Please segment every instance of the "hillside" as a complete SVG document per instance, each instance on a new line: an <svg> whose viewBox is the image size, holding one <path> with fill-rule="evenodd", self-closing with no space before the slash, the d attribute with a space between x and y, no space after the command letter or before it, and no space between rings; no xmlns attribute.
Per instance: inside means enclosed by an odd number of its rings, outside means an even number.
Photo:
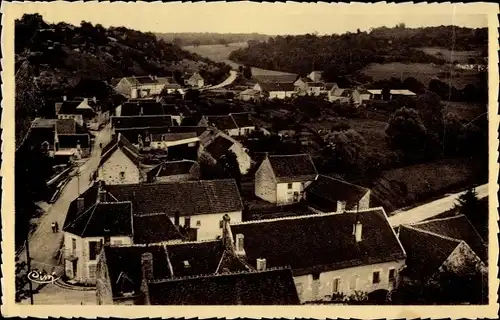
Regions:
<svg viewBox="0 0 500 320"><path fill-rule="evenodd" d="M181 46L190 46L223 44L222 45L231 43L252 42L266 41L271 37L268 35L253 33L156 33L156 36L160 39Z"/></svg>
<svg viewBox="0 0 500 320"><path fill-rule="evenodd" d="M279 36L271 38L266 42L254 43L247 48L242 48L231 53L230 60L243 64L268 69L298 73L303 75L307 74L312 70L324 70L324 75L327 80L336 81L337 77L354 74L373 63L381 64L398 62L407 63L433 63L437 65L443 65L447 61L442 57L436 56L419 49L421 47L439 47L444 49L479 51L483 57L487 50L487 29L471 29L448 26L412 29L408 29L403 26L392 28L379 28L366 32L348 33L340 35L319 36L310 34L295 36Z"/></svg>
<svg viewBox="0 0 500 320"><path fill-rule="evenodd" d="M151 33L145 33L121 27L111 27L107 29L98 24L94 25L83 21L79 27L65 23L47 24L40 14L23 15L15 24L16 81L16 138L17 142L24 135L31 120L36 116L51 114L55 100L72 91L85 79L105 83L114 78L133 75L153 75L164 76L173 75L174 71L203 71L212 82L217 83L224 80L228 76L230 67L222 63L216 63L208 59L184 50L177 46L158 39ZM101 100L106 99L112 92L101 86L98 93L93 93ZM84 92L78 91L74 94L93 94L88 89Z"/></svg>

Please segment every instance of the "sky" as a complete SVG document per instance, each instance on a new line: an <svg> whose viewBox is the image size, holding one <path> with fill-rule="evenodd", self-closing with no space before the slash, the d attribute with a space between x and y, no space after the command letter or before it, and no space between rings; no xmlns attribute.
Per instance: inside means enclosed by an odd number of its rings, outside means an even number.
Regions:
<svg viewBox="0 0 500 320"><path fill-rule="evenodd" d="M173 33L192 32L241 33L259 33L272 35L313 33L324 34L355 32L358 28L362 31L367 31L373 27L387 26L392 27L401 22L405 23L406 27L453 25L476 28L488 26L485 6L466 4L424 4L392 5L380 4L368 5L360 4L356 5L321 3L252 3L247 1L235 3L116 3L68 2L59 1L55 2L31 3L17 3L16 18L20 18L23 13L40 13L46 22L55 23L62 21L77 25L83 20L96 24L100 22L104 27L121 26L142 31Z"/></svg>

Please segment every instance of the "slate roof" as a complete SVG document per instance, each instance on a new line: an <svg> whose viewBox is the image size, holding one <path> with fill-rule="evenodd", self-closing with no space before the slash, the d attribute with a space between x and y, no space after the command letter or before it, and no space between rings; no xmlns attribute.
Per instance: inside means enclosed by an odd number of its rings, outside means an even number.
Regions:
<svg viewBox="0 0 500 320"><path fill-rule="evenodd" d="M135 214L133 218L134 240L134 244L145 244L158 243L176 240L183 240L184 238L179 231L174 225L169 217L163 213L152 213L154 214L139 215Z"/></svg>
<svg viewBox="0 0 500 320"><path fill-rule="evenodd" d="M238 127L236 123L230 115L221 115L217 116L205 116L209 126L213 126L220 130L224 130L237 129Z"/></svg>
<svg viewBox="0 0 500 320"><path fill-rule="evenodd" d="M158 127L164 127L172 125L172 120L170 116L164 115L160 115L156 116L128 116L112 117L111 119L112 127L120 129L125 128L135 128Z"/></svg>
<svg viewBox="0 0 500 320"><path fill-rule="evenodd" d="M197 137L197 133L195 132L187 132L173 133L169 132L167 133L158 133L152 134L152 141L167 141L171 142L178 141L195 138Z"/></svg>
<svg viewBox="0 0 500 320"><path fill-rule="evenodd" d="M250 127L255 127L255 125L252 120L251 115L248 113L233 113L229 114L231 115L234 121L239 128Z"/></svg>
<svg viewBox="0 0 500 320"><path fill-rule="evenodd" d="M57 122L57 119L51 119L39 118L35 118L32 122L31 126L33 127L31 128L54 128Z"/></svg>
<svg viewBox="0 0 500 320"><path fill-rule="evenodd" d="M143 100L144 101L130 102L126 102L121 105L121 112L120 116L134 116L145 115L143 116L152 115L164 115L165 113L162 105L154 100L153 101Z"/></svg>
<svg viewBox="0 0 500 320"><path fill-rule="evenodd" d="M283 74L281 75L253 75L253 79L254 79L258 82L262 83L267 82L293 83L292 84L297 80L298 76L297 74Z"/></svg>
<svg viewBox="0 0 500 320"><path fill-rule="evenodd" d="M149 292L152 305L296 305L300 304L291 271L287 269L280 270L271 270L267 271L229 274L203 276L192 278L173 279L151 282L149 284Z"/></svg>
<svg viewBox="0 0 500 320"><path fill-rule="evenodd" d="M105 187L115 198L121 201L126 201L133 198L134 206L134 213L139 214L158 213L163 212L172 217L177 211L181 216L192 215L231 212L242 210L242 203L237 186L233 179L227 179L223 180L210 180L188 181L161 183L152 183L120 185L109 185Z"/></svg>
<svg viewBox="0 0 500 320"><path fill-rule="evenodd" d="M183 160L179 161L164 162L160 164L151 170L147 173L148 177L150 182L154 177L162 177L166 176L186 174L190 174L192 168L199 165L197 162L189 160Z"/></svg>
<svg viewBox="0 0 500 320"><path fill-rule="evenodd" d="M63 101L59 110L58 114L76 114L77 107L80 105L81 101Z"/></svg>
<svg viewBox="0 0 500 320"><path fill-rule="evenodd" d="M404 252L382 208L372 208L372 209L336 214L320 214L298 217L290 217L252 222L237 223L230 226L234 238L238 234L244 234L244 247L248 263L255 267L257 258L264 258L268 267L277 267L290 266L295 276L330 270L335 270L359 266L401 260L405 258ZM358 243L353 234L353 226L359 218L362 223L362 241Z"/></svg>
<svg viewBox="0 0 500 320"><path fill-rule="evenodd" d="M467 243L474 252L480 257L482 261L487 262L488 260L488 248L486 244L465 215L460 214L456 216L446 218L429 220L410 225L415 228L431 232L458 240L462 240Z"/></svg>
<svg viewBox="0 0 500 320"><path fill-rule="evenodd" d="M419 230L410 226L399 226L399 238L407 254L406 263L407 267L404 273L413 278L423 280L430 278L445 261L460 243L460 240L446 237L425 231Z"/></svg>
<svg viewBox="0 0 500 320"><path fill-rule="evenodd" d="M70 233L83 237L121 236L132 236L132 208L131 203L127 202L115 203L94 201L88 208L86 203L83 211L78 213L77 200L76 198L70 205L63 230ZM89 202L90 200L90 194L88 199L83 200Z"/></svg>
<svg viewBox="0 0 500 320"><path fill-rule="evenodd" d="M346 208L352 208L365 196L369 189L359 186L331 177L323 175L318 175L317 179L315 180L307 187L306 192L309 194L313 194L336 204L339 201L346 201Z"/></svg>
<svg viewBox="0 0 500 320"><path fill-rule="evenodd" d="M180 277L213 274L217 271L218 266L225 250L221 240L213 240L215 241L192 242L173 244L168 244L167 247L168 256L173 270L173 277Z"/></svg>
<svg viewBox="0 0 500 320"><path fill-rule="evenodd" d="M293 83L278 82L259 82L259 85L263 92L264 91L269 92L284 91L288 92L293 91L295 91L295 87L294 87Z"/></svg>
<svg viewBox="0 0 500 320"><path fill-rule="evenodd" d="M167 256L164 246L154 245L152 246L104 246L104 252L113 296L118 297L122 296L122 292L127 293L133 291L139 295L141 286L142 276L141 257L143 253L150 252L153 256L153 279L162 279L170 277Z"/></svg>
<svg viewBox="0 0 500 320"><path fill-rule="evenodd" d="M311 181L315 179L317 175L316 169L310 155L306 154L299 154L295 155L269 155L268 158L277 181L281 183L288 182Z"/></svg>
<svg viewBox="0 0 500 320"><path fill-rule="evenodd" d="M118 148L132 161L138 166L139 166L142 159L140 152L135 146L120 133L117 133L113 139L102 149L101 156L99 166L103 165L111 156Z"/></svg>
<svg viewBox="0 0 500 320"><path fill-rule="evenodd" d="M76 148L78 143L80 143L80 147L83 148L90 148L90 136L87 134L58 134L59 149L60 148L64 149L67 148Z"/></svg>
<svg viewBox="0 0 500 320"><path fill-rule="evenodd" d="M96 204L98 196L99 187L98 183L93 183L90 187L80 194L79 198L83 199L84 203L84 211L86 211ZM77 209L77 203L76 199L71 202L66 215L65 221L62 227L65 227L75 220L79 213Z"/></svg>
<svg viewBox="0 0 500 320"><path fill-rule="evenodd" d="M58 119L56 122L56 130L58 134L74 134L76 131L76 122L72 119Z"/></svg>
<svg viewBox="0 0 500 320"><path fill-rule="evenodd" d="M218 136L204 148L215 160L217 160L228 152L229 148L235 143L221 136Z"/></svg>

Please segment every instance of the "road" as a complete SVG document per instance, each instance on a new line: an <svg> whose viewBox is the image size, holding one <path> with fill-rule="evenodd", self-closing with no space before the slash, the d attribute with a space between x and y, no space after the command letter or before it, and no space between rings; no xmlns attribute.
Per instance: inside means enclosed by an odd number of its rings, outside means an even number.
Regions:
<svg viewBox="0 0 500 320"><path fill-rule="evenodd" d="M238 73L236 71L232 70L231 69L229 77L224 80L223 82L213 86L209 87L204 90L207 90L218 89L223 88L232 84L237 78Z"/></svg>
<svg viewBox="0 0 500 320"><path fill-rule="evenodd" d="M394 227L404 224L409 224L421 221L434 217L453 208L457 201L458 197L467 191L463 191L463 192L452 194L442 198L408 210L399 212L388 218L390 224ZM488 196L488 184L476 187L476 192L479 199L483 198Z"/></svg>
<svg viewBox="0 0 500 320"><path fill-rule="evenodd" d="M75 174L63 190L56 202L54 202L39 220L36 230L29 236L29 246L32 263L32 268L43 268L48 272L56 271L60 272L62 268L53 269L58 265L57 254L63 242L63 232L53 233L51 229L52 222L57 221L61 229L63 225L70 203L89 187L90 183L89 176L97 169L99 162L101 150L99 147L100 142L104 146L110 139L110 125L108 124L104 129L99 132L95 138L94 147L88 160L74 171L80 172L79 177ZM19 255L20 260L25 262L26 256L25 248Z"/></svg>

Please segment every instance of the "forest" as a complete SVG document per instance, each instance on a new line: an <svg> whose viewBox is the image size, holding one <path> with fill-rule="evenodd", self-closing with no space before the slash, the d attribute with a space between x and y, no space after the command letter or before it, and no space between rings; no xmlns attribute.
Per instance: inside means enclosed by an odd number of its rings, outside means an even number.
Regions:
<svg viewBox="0 0 500 320"><path fill-rule="evenodd" d="M335 81L340 76L350 75L360 71L370 63L389 63L393 62L416 63L433 63L439 66L447 62L443 59L426 53L417 48L424 47L437 47L456 50L478 50L484 57L487 52L488 34L487 29L472 29L446 26L410 29L401 24L393 28L384 27L373 29L368 32L362 32L358 29L356 33L347 33L340 35L321 35L309 34L294 36L278 36L269 38L267 42L252 43L249 47L240 49L231 53L230 59L236 62L266 69L277 70L307 75L311 70L324 70L324 78L329 81Z"/></svg>
<svg viewBox="0 0 500 320"><path fill-rule="evenodd" d="M179 46L189 46L208 45L223 44L245 42L254 43L252 42L267 41L271 36L255 33L156 33L157 37L167 42L170 42Z"/></svg>

